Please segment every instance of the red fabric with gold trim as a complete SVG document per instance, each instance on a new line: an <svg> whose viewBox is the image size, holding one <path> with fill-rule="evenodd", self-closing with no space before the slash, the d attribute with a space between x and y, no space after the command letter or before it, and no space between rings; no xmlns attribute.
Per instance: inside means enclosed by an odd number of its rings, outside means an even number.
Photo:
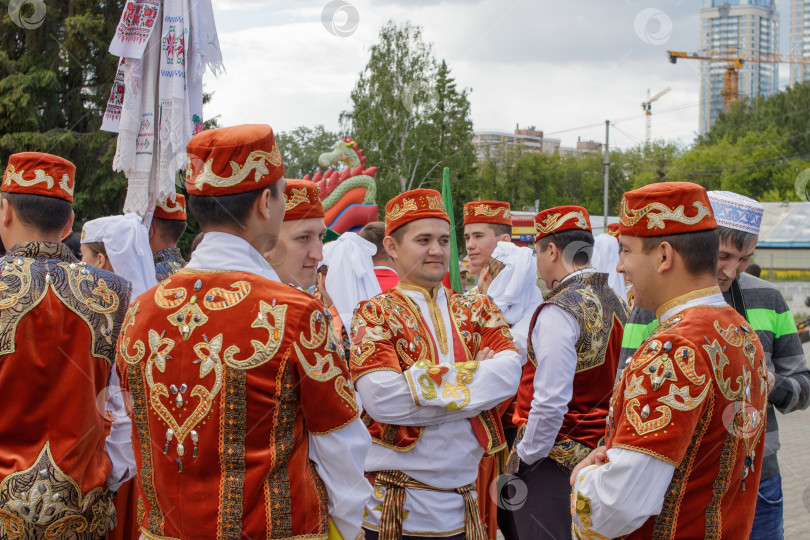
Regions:
<svg viewBox="0 0 810 540"><path fill-rule="evenodd" d="M24 152L11 155L3 176L1 191L12 193L23 193L53 197L62 199L72 203L74 191L76 166L71 162L56 155L37 152Z"/></svg>
<svg viewBox="0 0 810 540"><path fill-rule="evenodd" d="M189 195L218 196L243 193L264 188L278 181L284 175L284 167L281 154L275 140L272 128L268 125L254 124L207 130L192 137L187 146L188 163L186 173L186 187Z"/></svg>
<svg viewBox="0 0 810 540"><path fill-rule="evenodd" d="M535 241L555 233L567 230L581 230L592 233L590 224L589 215L586 209L580 206L568 205L547 209L540 212L534 217L535 237Z"/></svg>
<svg viewBox="0 0 810 540"><path fill-rule="evenodd" d="M317 184L310 181L297 179L286 179L285 195L285 210L284 221L290 221L314 218L323 218L325 215L320 196L320 190Z"/></svg>
<svg viewBox="0 0 810 540"><path fill-rule="evenodd" d="M607 448L622 448L651 455L677 467L661 512L625 538L748 538L756 505L764 441L768 390L765 357L756 333L733 308L700 306L685 310L669 319L648 338L631 358L611 399L612 416L608 418ZM745 478L746 458L752 451L752 467Z"/></svg>
<svg viewBox="0 0 810 540"><path fill-rule="evenodd" d="M173 202L169 199L163 202L158 202L156 205L153 217L162 219L186 221L187 220L185 196L179 193L175 195L175 199Z"/></svg>
<svg viewBox="0 0 810 540"><path fill-rule="evenodd" d="M612 223L607 226L606 233L611 236L614 237L618 238L620 234L619 229L620 226L619 223Z"/></svg>
<svg viewBox="0 0 810 540"><path fill-rule="evenodd" d="M431 364L437 364L438 348L422 315L413 309L403 293L396 287L358 305L352 321L351 375L354 382L367 373L384 370L402 373L421 359L429 359ZM484 295L462 295L445 288L452 324L451 335L446 339L453 339L456 362L472 361L479 350L488 347L496 353L505 350L515 350L507 323L493 301ZM376 444L403 452L411 449L418 441L423 431L423 427L390 425L373 420L367 413L363 413L363 420ZM470 419L476 438L489 453L497 452L505 444L500 417L496 407Z"/></svg>
<svg viewBox="0 0 810 540"><path fill-rule="evenodd" d="M464 205L463 218L463 225L477 223L500 224L511 226L512 224L510 204L507 202L482 200L478 201L469 202Z"/></svg>
<svg viewBox="0 0 810 540"><path fill-rule="evenodd" d="M125 321L117 356L122 386L133 396L133 444L142 487L143 515L141 526L154 536L199 540L215 538L326 537L328 514L326 489L309 455L309 435L335 432L358 418L358 408L343 352L324 304L299 290L244 272L200 272L183 269L136 299ZM167 442L167 428L174 430ZM184 398L178 408L178 395Z"/></svg>
<svg viewBox="0 0 810 540"><path fill-rule="evenodd" d="M442 201L441 195L438 191L430 189L415 189L398 195L390 200L385 207L385 217L386 229L385 234L389 235L395 230L402 226L415 220L427 218L438 218L450 222Z"/></svg>
<svg viewBox="0 0 810 540"><path fill-rule="evenodd" d="M702 231L718 228L705 188L691 182L662 182L648 185L623 194L620 218L620 234L637 237L659 236Z"/></svg>

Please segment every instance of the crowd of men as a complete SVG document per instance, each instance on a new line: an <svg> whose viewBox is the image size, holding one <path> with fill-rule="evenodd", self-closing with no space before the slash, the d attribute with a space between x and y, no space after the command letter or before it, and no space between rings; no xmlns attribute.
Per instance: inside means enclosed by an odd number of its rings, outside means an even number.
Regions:
<svg viewBox="0 0 810 540"><path fill-rule="evenodd" d="M270 126L248 125L200 132L188 144L187 196L159 202L148 229L136 214L100 218L83 224L78 257L65 243L73 228L74 165L58 156L32 152L11 155L0 186L0 237L8 249L0 267L0 477L0 539L74 539L403 538L530 539L672 538L775 539L783 537L776 409L786 413L810 404L810 376L791 312L774 286L743 272L753 255L764 209L755 200L686 183L656 183L623 194L619 224L595 239L586 209L573 205L545 209L535 216L534 249L512 244L510 204L499 201L470 201L463 208L468 271L479 278L475 289L458 293L443 285L450 264L451 222L438 191L418 189L399 194L385 204L385 219L338 238L324 261L325 216L316 183L284 178L284 166ZM187 210L203 228L186 263L176 245L186 229Z"/></svg>

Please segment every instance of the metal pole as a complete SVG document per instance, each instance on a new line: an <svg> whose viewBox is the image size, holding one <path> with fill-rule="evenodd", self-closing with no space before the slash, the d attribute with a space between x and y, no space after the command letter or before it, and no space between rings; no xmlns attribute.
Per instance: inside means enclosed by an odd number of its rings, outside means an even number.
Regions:
<svg viewBox="0 0 810 540"><path fill-rule="evenodd" d="M610 120L605 120L606 129L605 144L604 167L604 188L603 211L603 232L607 232L608 220L608 199L609 177L609 168L610 164L609 155L609 130Z"/></svg>

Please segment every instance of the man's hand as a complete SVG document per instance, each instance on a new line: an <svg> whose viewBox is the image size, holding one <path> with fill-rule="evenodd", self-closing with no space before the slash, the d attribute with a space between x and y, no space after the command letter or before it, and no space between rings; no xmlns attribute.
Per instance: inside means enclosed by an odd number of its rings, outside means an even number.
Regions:
<svg viewBox="0 0 810 540"><path fill-rule="evenodd" d="M775 386L775 376L773 372L769 371L767 372L768 384L769 392L773 390Z"/></svg>
<svg viewBox="0 0 810 540"><path fill-rule="evenodd" d="M570 478L570 484L573 488L577 476L580 470L594 464L600 465L607 462L606 447L604 446L600 446L592 451L589 455L576 466L573 471Z"/></svg>
<svg viewBox="0 0 810 540"><path fill-rule="evenodd" d="M479 294L486 295L489 287L493 279L489 268L485 268L480 275L479 280L477 285Z"/></svg>
<svg viewBox="0 0 810 540"><path fill-rule="evenodd" d="M479 362L490 359L496 355L494 351L488 347L484 347L483 349L479 350L474 359L474 361Z"/></svg>

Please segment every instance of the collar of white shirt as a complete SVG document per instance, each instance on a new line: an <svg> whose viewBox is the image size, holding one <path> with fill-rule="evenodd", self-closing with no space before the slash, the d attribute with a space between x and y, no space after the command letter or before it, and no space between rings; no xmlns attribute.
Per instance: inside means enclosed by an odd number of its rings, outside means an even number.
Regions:
<svg viewBox="0 0 810 540"><path fill-rule="evenodd" d="M186 267L191 269L198 270L238 271L252 273L280 283L278 275L260 253L243 238L223 232L207 232L199 245L193 253L191 259Z"/></svg>

